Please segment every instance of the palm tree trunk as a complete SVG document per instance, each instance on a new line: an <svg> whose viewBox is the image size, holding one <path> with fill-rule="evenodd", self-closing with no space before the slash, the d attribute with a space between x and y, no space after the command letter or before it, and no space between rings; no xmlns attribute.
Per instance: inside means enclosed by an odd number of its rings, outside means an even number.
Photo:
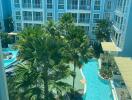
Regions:
<svg viewBox="0 0 132 100"><path fill-rule="evenodd" d="M49 100L48 97L49 99L48 95L49 97L48 84L48 69L49 68L45 67L43 80L44 82L44 97L45 99L43 100Z"/></svg>
<svg viewBox="0 0 132 100"><path fill-rule="evenodd" d="M75 83L76 73L76 63L74 61L74 68L73 73L74 71L73 78L73 91L75 87Z"/></svg>

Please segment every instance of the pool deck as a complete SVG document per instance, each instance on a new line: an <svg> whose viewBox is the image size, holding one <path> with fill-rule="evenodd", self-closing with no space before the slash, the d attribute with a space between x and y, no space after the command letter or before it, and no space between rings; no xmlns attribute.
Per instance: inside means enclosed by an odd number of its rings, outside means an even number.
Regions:
<svg viewBox="0 0 132 100"><path fill-rule="evenodd" d="M83 78L81 71L77 66L76 68L76 72L75 85L75 90L78 91L83 90L84 92L84 85L85 84L81 83L81 81ZM65 82L71 85L72 87L73 83L73 77L71 76L67 77L69 78L63 79L63 82ZM73 71L74 67L72 63L69 64L70 66L71 71Z"/></svg>

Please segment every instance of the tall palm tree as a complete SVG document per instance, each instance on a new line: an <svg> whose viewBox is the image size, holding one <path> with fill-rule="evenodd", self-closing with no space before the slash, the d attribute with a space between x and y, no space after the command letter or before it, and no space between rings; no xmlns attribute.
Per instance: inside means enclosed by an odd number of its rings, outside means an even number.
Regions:
<svg viewBox="0 0 132 100"><path fill-rule="evenodd" d="M44 96L45 100L48 100L49 98L50 91L49 90L49 85L54 82L55 83L63 78L68 77L68 75L70 75L69 67L66 67L64 63L60 63L63 62L63 56L61 52L65 46L65 42L63 38L55 38L50 34L45 32L43 29L39 28L31 28L23 30L19 37L20 41L19 39L18 49L19 47L19 57L21 60L22 61L26 61L26 63L30 63L34 64L35 63L36 70L37 70L41 80L43 81L44 92ZM61 71L63 70L63 73ZM66 69L64 70L62 69ZM31 81L33 81L32 79Z"/></svg>
<svg viewBox="0 0 132 100"><path fill-rule="evenodd" d="M64 35L67 41L67 48L64 53L66 54L66 58L70 61L72 61L74 65L74 68L73 73L74 71L73 78L73 88L74 88L76 73L76 68L77 66L80 67L82 66L82 64L87 62L88 60L89 59L93 57L93 51L91 47L90 48L89 39L87 35L86 35L84 30L80 27L74 25L72 18L73 17L69 14L64 14L62 17L61 22L59 23L63 24L60 26L64 26L63 29L65 30L66 34Z"/></svg>

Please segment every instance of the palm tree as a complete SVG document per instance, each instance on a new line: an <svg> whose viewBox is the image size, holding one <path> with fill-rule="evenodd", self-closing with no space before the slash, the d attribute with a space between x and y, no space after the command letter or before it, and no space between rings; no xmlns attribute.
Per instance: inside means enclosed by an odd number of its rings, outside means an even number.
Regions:
<svg viewBox="0 0 132 100"><path fill-rule="evenodd" d="M49 95L51 91L49 91L49 86L51 83L55 83L63 78L68 77L68 75L70 75L69 67L65 67L67 66L63 63L60 62L63 62L63 56L61 52L65 46L65 42L63 38L54 38L51 34L47 33L41 28L29 28L22 31L22 32L19 37L18 47L19 49L19 59L27 63L31 63L32 65L33 66L35 63L36 70L39 75L38 75L43 84L44 90L44 96L45 100L47 100L49 99ZM35 67L30 67L32 68L30 69L34 68ZM35 70L31 70L31 72L33 71ZM33 81L32 79L31 82ZM24 83L25 84L28 82ZM35 78L37 79L39 78ZM37 81L39 80L35 80ZM64 69L66 70L63 70ZM42 84L41 85L42 87Z"/></svg>
<svg viewBox="0 0 132 100"><path fill-rule="evenodd" d="M102 19L104 20L99 20L97 24L97 29L96 27L95 33L96 37L99 42L106 41L110 41L111 27L111 23L107 20L106 20Z"/></svg>
<svg viewBox="0 0 132 100"><path fill-rule="evenodd" d="M13 99L21 100L25 99L34 100L42 100L42 90L39 83L38 82L39 75L35 69L35 67L30 64L18 64L15 70L15 75L14 77L10 77L8 81L10 83L8 83L10 98L10 100L15 100Z"/></svg>
<svg viewBox="0 0 132 100"><path fill-rule="evenodd" d="M72 76L73 76L73 90L74 88L76 73L76 68L78 65L79 69L85 61L86 62L93 57L93 51L91 47L90 49L89 39L87 35L86 35L84 30L80 27L75 26L73 22L72 17L70 14L64 14L62 17L60 24L61 22L61 26L65 26L63 28L66 34L64 34L65 37L67 41L67 48L64 52L65 56L66 54L66 59L73 62L74 66L74 68L73 72L74 72Z"/></svg>

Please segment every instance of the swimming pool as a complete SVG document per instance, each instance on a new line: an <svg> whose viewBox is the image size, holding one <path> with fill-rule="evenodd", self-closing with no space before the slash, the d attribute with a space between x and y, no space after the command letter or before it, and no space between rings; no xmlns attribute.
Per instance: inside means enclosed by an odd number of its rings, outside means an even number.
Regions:
<svg viewBox="0 0 132 100"><path fill-rule="evenodd" d="M113 100L112 92L111 91L110 82L106 80L102 80L98 75L98 69L99 71L98 66L98 62L95 60L91 60L83 66L82 70L84 75L86 79L86 92L83 98L85 100Z"/></svg>
<svg viewBox="0 0 132 100"><path fill-rule="evenodd" d="M18 51L16 50L11 49L7 48L3 48L5 49L2 49L3 53L12 53L13 57L10 59L6 59L2 60L4 61L4 67L7 68L8 68L10 64L11 64L17 60L16 58Z"/></svg>

